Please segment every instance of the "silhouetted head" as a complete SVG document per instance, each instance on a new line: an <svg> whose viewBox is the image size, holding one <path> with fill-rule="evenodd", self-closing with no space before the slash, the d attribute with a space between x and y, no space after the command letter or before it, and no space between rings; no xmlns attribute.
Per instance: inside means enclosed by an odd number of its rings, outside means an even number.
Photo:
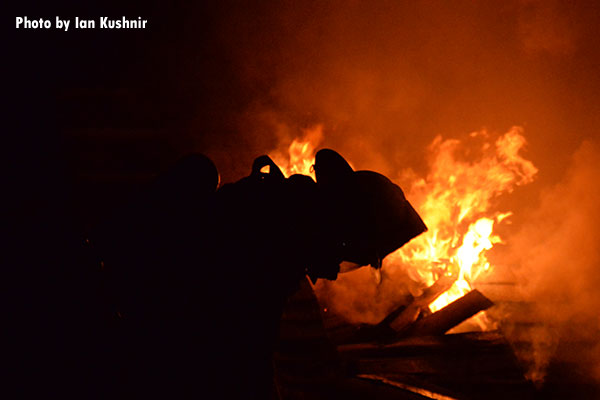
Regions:
<svg viewBox="0 0 600 400"><path fill-rule="evenodd" d="M342 260L362 265L370 265L378 269L384 257L401 247L413 238L426 231L427 228L418 214L406 199L401 188L382 175L372 171L354 171L341 155L331 149L324 149L317 152L314 167L324 210L336 225L335 231L342 242Z"/></svg>

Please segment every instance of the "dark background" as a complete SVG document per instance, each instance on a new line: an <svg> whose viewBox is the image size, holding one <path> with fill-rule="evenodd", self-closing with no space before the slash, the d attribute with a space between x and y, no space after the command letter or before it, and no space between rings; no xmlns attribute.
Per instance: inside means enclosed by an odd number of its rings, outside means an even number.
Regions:
<svg viewBox="0 0 600 400"><path fill-rule="evenodd" d="M185 153L203 148L204 136L209 136L216 142L221 136L229 143L233 128L227 116L244 109L250 95L239 83L230 61L215 39L214 21L225 11L218 6L209 4L190 7L136 2L116 6L110 2L72 3L60 3L15 7L15 15L28 15L31 19L41 16L53 20L56 15L72 19L69 32L54 30L15 30L13 14L9 30L9 55L10 115L15 124L6 132L7 140L16 140L17 152L9 151L15 158L15 171L25 176L18 182L24 186L12 193L21 194L33 204L21 204L31 212L48 201L54 203L51 207L66 207L78 224L91 225L105 212L126 201L123 197ZM73 30L74 16L93 18L98 22L100 16L134 15L149 19L148 29L127 31ZM195 120L203 122L193 142L190 133L190 123Z"/></svg>
<svg viewBox="0 0 600 400"><path fill-rule="evenodd" d="M120 4L116 2L77 2L33 3L22 2L10 6L4 15L5 113L3 139L5 152L3 226L6 230L2 286L3 329L7 336L3 343L3 366L10 384L2 389L3 395L13 398L12 388L23 397L74 394L94 373L93 362L103 350L103 310L100 296L100 262L85 246L86 232L127 202L142 186L182 155L190 151L186 128L196 112L195 105L206 112L201 117L216 125L222 124L223 114L214 110L240 108L239 96L228 96L215 101L215 92L225 93L234 83L226 61L216 60L211 21L221 11L215 6L200 6L191 12L177 5L161 6L147 2ZM15 30L15 16L51 18L58 15L63 18L113 16L141 16L152 21L145 31L112 32L102 31ZM203 76L211 75L210 79L194 80L191 63L200 63ZM200 50L201 55L190 55L190 46Z"/></svg>

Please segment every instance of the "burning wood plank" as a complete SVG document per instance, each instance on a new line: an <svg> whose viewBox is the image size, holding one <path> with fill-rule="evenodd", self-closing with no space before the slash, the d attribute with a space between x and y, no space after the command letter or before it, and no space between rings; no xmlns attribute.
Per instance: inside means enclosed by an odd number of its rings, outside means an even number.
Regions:
<svg viewBox="0 0 600 400"><path fill-rule="evenodd" d="M395 331L400 332L416 321L423 312L429 311L428 306L452 286L456 279L448 276L444 276L439 279L431 286L424 290L422 294L414 299L408 306L403 306L395 310L386 317L379 325L386 324Z"/></svg>
<svg viewBox="0 0 600 400"><path fill-rule="evenodd" d="M454 281L451 277L443 277L417 297L412 299L408 305L398 307L379 323L374 325L366 324L346 328L347 332L343 336L343 340L338 340L338 343L360 343L377 342L390 343L406 337L417 336L427 336L442 335L452 328L476 314L491 307L494 303L478 291L474 290L438 311L432 314L429 311L428 306L451 286Z"/></svg>
<svg viewBox="0 0 600 400"><path fill-rule="evenodd" d="M478 313L491 307L494 303L477 290L474 290L469 293L436 312L417 321L398 332L399 336L417 336L442 335L460 323Z"/></svg>

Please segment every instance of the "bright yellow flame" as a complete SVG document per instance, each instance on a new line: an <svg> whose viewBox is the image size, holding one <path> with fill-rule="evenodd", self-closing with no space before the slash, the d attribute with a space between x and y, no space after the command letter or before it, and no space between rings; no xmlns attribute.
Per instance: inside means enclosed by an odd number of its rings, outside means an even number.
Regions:
<svg viewBox="0 0 600 400"><path fill-rule="evenodd" d="M495 147L486 142L479 150L481 156L475 161L460 160L456 153L466 148L459 140L442 140L440 136L435 139L429 149L432 156L431 169L426 179L415 182L408 197L428 225L429 231L415 239L386 259L387 268L406 267L412 279L420 283L422 288L430 286L443 276L451 276L456 280L452 286L429 306L432 311L436 311L472 290L474 281L484 272L489 272L492 268L485 253L502 240L493 233L494 224L505 221L512 213L491 213L491 200L501 194L512 191L515 186L531 182L537 171L533 164L520 156L519 152L526 143L520 128L515 127L495 141ZM483 313L475 319L485 329L487 324ZM470 135L487 137L485 131Z"/></svg>
<svg viewBox="0 0 600 400"><path fill-rule="evenodd" d="M434 301L430 306L431 311L436 311L473 290L473 284L480 275L493 269L485 253L502 240L493 233L494 224L504 222L513 213L509 212L500 213L491 211L492 199L503 193L511 193L515 186L531 182L537 172L536 166L521 156L520 152L526 143L520 127L513 127L510 131L498 138L493 145L486 140L475 152L478 156L470 156L476 161L467 161L460 158L459 153L469 149L473 153L469 145L455 139L444 140L438 135L427 149L431 158L429 175L424 179L418 179L413 182L408 198L424 220L429 230L386 258L384 268L404 268L421 290L432 285L441 277L450 277L455 280L451 287ZM322 140L322 126L304 131L304 137L293 141L287 150L287 154L275 153L271 157L281 168L285 176L298 173L315 177L312 169L316 147ZM484 329L491 327L484 313L480 313L475 320ZM470 138L482 137L488 139L487 131L471 133Z"/></svg>

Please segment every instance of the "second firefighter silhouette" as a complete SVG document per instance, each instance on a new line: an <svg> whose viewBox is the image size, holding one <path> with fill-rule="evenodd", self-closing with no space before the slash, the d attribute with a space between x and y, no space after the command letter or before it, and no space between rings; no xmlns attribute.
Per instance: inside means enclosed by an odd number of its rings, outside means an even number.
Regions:
<svg viewBox="0 0 600 400"><path fill-rule="evenodd" d="M380 268L383 258L428 229L398 186L382 175L371 171L354 171L338 152L324 148L315 155L316 182L308 176L294 175L286 179L267 155L257 158L248 177L218 188L218 172L209 158L198 155L189 156L162 177L128 209L98 230L94 242L105 263L110 299L123 320L116 336L120 344L118 382L126 382L118 391L153 397L180 391L182 396L217 395L222 398L267 398L271 387L272 366L271 357L284 304L307 274L313 282L320 278L336 279L342 262ZM269 166L269 173L260 172Z"/></svg>

